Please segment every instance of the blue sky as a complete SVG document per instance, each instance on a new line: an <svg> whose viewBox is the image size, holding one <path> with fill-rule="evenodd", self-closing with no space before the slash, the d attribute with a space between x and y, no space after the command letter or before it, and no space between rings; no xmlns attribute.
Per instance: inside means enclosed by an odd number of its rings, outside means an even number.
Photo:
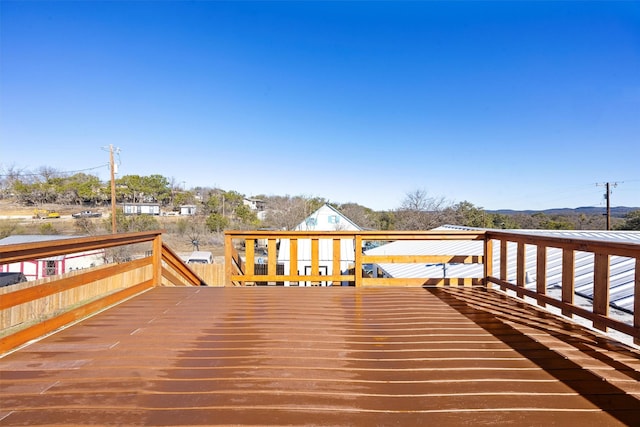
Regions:
<svg viewBox="0 0 640 427"><path fill-rule="evenodd" d="M419 189L452 202L468 201L486 209L542 209L556 207L604 206L603 189L595 183L619 182L612 195L612 205L640 206L640 2L519 1L475 2L395 2L39 1L0 1L0 166L33 170L46 165L62 171L76 171L108 164L108 144L120 148L119 176L161 174L188 187L213 186L246 194L321 196L335 202L355 202L379 210L396 209L408 192ZM87 171L108 180L108 167Z"/></svg>

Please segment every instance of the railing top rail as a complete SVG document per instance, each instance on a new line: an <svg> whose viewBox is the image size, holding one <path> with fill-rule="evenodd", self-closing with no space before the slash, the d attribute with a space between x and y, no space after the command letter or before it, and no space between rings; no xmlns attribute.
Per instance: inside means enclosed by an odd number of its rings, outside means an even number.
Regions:
<svg viewBox="0 0 640 427"><path fill-rule="evenodd" d="M320 236L345 237L361 236L365 240L399 240L442 239L479 240L484 240L485 231L376 231L346 231L342 230L330 231L315 231L311 230L305 231L255 230L227 230L224 235L238 238L245 237L261 237L300 238Z"/></svg>
<svg viewBox="0 0 640 427"><path fill-rule="evenodd" d="M602 240L583 238L575 238L563 236L557 236L541 235L525 233L509 232L493 230L486 231L486 239L507 240L527 244L588 252L599 252L613 254L623 256L636 257L640 256L640 243L627 242L607 240Z"/></svg>
<svg viewBox="0 0 640 427"><path fill-rule="evenodd" d="M162 234L164 230L155 230L151 231L124 233L72 238L63 238L56 240L50 240L38 242L13 244L7 245L0 245L0 264L5 264L72 253L113 247L131 244L148 242L152 241L158 236Z"/></svg>
<svg viewBox="0 0 640 427"><path fill-rule="evenodd" d="M511 241L534 245L561 248L579 251L607 253L614 255L633 257L640 257L640 243L609 240L601 240L589 238L559 236L525 233L520 233L516 231L488 230L449 230L427 231L346 231L342 230L332 231L316 231L312 230L304 231L254 230L226 230L225 235L230 238L329 238L353 238L357 236L364 240L487 240L491 239Z"/></svg>

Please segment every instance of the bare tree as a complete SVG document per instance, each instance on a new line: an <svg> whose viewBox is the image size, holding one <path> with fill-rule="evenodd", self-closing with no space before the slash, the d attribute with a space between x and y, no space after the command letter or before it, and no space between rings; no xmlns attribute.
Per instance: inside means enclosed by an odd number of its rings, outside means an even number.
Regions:
<svg viewBox="0 0 640 427"><path fill-rule="evenodd" d="M25 170L19 168L14 165L4 166L0 165L0 198L4 198L11 193L16 182L20 181L21 177Z"/></svg>
<svg viewBox="0 0 640 427"><path fill-rule="evenodd" d="M267 210L265 221L265 225L278 229L292 230L307 217L316 210L324 203L324 199L316 198L312 198L305 196L296 196L292 197L288 195L286 196L272 196L265 199Z"/></svg>
<svg viewBox="0 0 640 427"><path fill-rule="evenodd" d="M429 197L425 189L419 189L408 193L400 206L395 212L395 223L396 229L403 230L429 230L444 224L446 216L445 211L451 204L443 197Z"/></svg>

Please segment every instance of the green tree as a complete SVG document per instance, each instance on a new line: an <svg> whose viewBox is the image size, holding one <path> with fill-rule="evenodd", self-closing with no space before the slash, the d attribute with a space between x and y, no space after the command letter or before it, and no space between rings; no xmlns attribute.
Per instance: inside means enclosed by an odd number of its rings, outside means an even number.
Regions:
<svg viewBox="0 0 640 427"><path fill-rule="evenodd" d="M169 202L171 198L171 190L169 180L165 177L159 174L155 174L143 178L142 182L143 182L144 191L154 199L158 202L165 204Z"/></svg>
<svg viewBox="0 0 640 427"><path fill-rule="evenodd" d="M117 196L118 200L126 202L137 203L148 201L153 201L161 203L168 203L171 199L171 190L168 179L161 175L155 174L150 176L128 175L124 176L116 181L117 189Z"/></svg>
<svg viewBox="0 0 640 427"><path fill-rule="evenodd" d="M490 223L488 223L489 228L502 229L515 229L519 228L513 217L514 216L502 214L491 214L490 219Z"/></svg>
<svg viewBox="0 0 640 427"><path fill-rule="evenodd" d="M180 206L188 204L194 204L195 200L194 194L188 190L183 192L178 192L174 194L173 199L173 207L177 210Z"/></svg>
<svg viewBox="0 0 640 427"><path fill-rule="evenodd" d="M477 207L470 202L464 201L450 207L445 210L446 213L445 218L448 224L459 225L470 227L485 228L491 226L491 217L481 208Z"/></svg>
<svg viewBox="0 0 640 427"><path fill-rule="evenodd" d="M100 199L100 194L106 186L101 182L97 176L90 175L82 173L78 173L67 178L64 185L65 191L73 194L73 202L80 204L97 204Z"/></svg>
<svg viewBox="0 0 640 427"><path fill-rule="evenodd" d="M379 212L376 216L376 228L379 230L395 230L395 216L394 212L384 211L386 212Z"/></svg>
<svg viewBox="0 0 640 427"><path fill-rule="evenodd" d="M115 180L116 181L117 199L126 202L136 203L141 202L144 195L144 191L142 179L139 175L127 175Z"/></svg>
<svg viewBox="0 0 640 427"><path fill-rule="evenodd" d="M625 215L623 223L616 227L617 230L640 230L640 210L629 212L629 213Z"/></svg>
<svg viewBox="0 0 640 427"><path fill-rule="evenodd" d="M343 215L362 228L371 229L376 227L376 216L372 209L363 206L356 203L347 203L336 206L336 207Z"/></svg>
<svg viewBox="0 0 640 427"><path fill-rule="evenodd" d="M258 225L259 221L256 213L247 206L243 204L237 205L234 210L234 216L237 221L240 228L254 227Z"/></svg>
<svg viewBox="0 0 640 427"><path fill-rule="evenodd" d="M229 221L226 217L219 213L211 213L206 220L206 225L208 229L212 232L221 232L229 226Z"/></svg>

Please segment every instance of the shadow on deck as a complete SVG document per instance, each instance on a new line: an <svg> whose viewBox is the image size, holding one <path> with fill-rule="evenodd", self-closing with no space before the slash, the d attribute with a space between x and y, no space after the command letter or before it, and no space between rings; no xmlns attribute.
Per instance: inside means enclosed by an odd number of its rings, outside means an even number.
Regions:
<svg viewBox="0 0 640 427"><path fill-rule="evenodd" d="M64 424L69 425L464 425L640 425L640 352L582 327L494 291L477 288L219 288L185 287L154 289L0 359L0 425Z"/></svg>

